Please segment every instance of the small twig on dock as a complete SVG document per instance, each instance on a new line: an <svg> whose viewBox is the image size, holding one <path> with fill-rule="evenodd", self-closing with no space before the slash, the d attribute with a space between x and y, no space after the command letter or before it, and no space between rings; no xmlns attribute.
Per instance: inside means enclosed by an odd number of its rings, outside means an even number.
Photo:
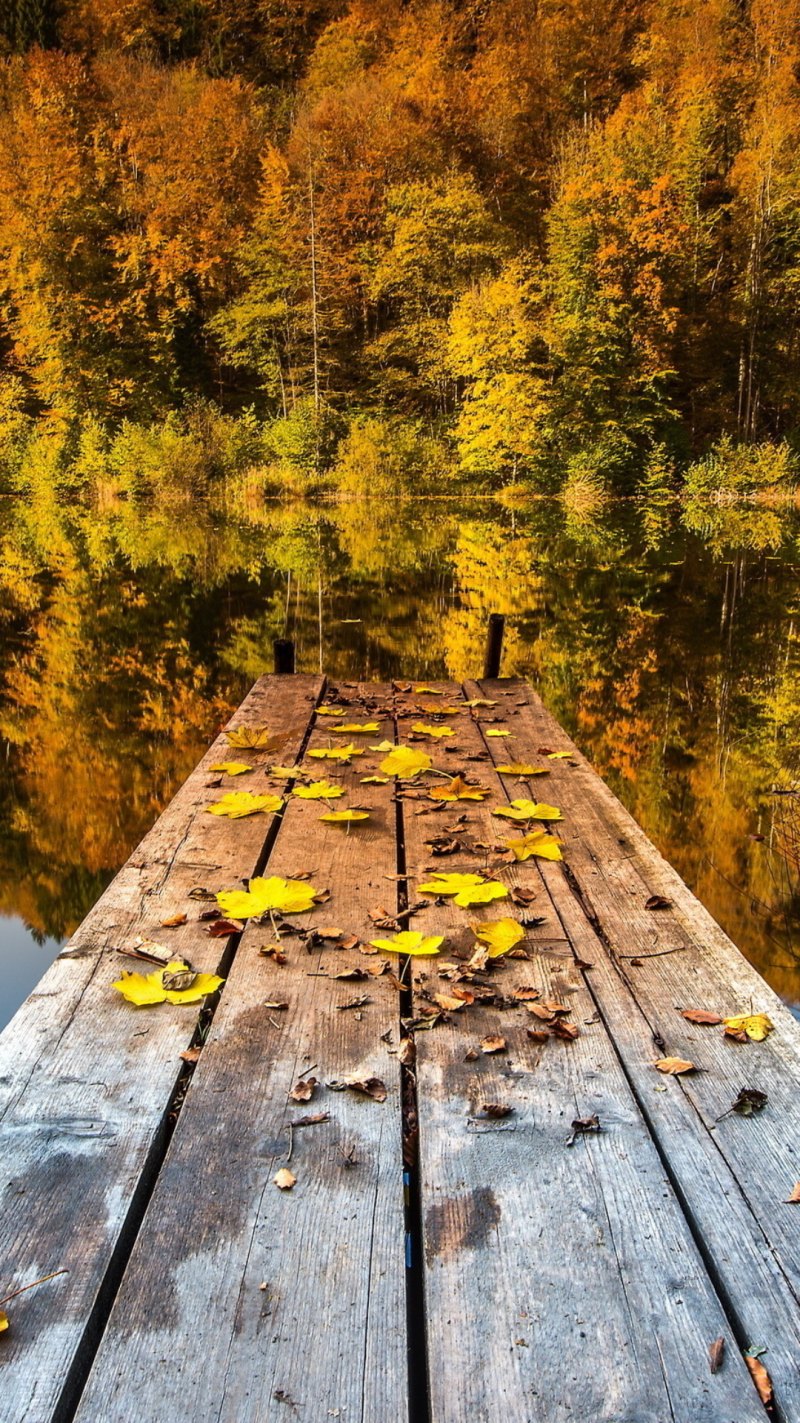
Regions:
<svg viewBox="0 0 800 1423"><path fill-rule="evenodd" d="M67 1268L61 1268L27 1284L27 1285L20 1287L0 1299L0 1307L14 1299L23 1293L33 1288L68 1272Z"/></svg>
<svg viewBox="0 0 800 1423"><path fill-rule="evenodd" d="M668 949L645 954L640 953L632 954L614 954L619 960L641 960L664 956L678 952L686 951L689 946L683 945Z"/></svg>

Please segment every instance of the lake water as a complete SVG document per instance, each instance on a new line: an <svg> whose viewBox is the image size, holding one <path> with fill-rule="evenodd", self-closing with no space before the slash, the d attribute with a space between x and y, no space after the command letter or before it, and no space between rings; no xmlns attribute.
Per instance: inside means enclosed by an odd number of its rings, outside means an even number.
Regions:
<svg viewBox="0 0 800 1423"><path fill-rule="evenodd" d="M795 516L762 509L657 510L629 502L580 511L549 500L507 503L467 498L374 503L279 504L229 511L220 502L188 501L143 508L120 500L97 509L5 500L0 515L0 1024L10 1016L190 770L220 724L271 660L272 639L285 633L297 641L298 670L369 679L453 677L479 673L489 611L508 617L504 673L525 675L659 847L759 970L793 1008L800 1002L800 873L793 844L795 798L773 794L800 779L800 530Z"/></svg>

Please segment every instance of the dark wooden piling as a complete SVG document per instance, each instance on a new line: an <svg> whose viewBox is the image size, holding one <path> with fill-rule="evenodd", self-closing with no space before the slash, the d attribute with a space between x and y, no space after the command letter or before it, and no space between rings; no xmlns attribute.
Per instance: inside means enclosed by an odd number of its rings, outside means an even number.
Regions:
<svg viewBox="0 0 800 1423"><path fill-rule="evenodd" d="M273 642L274 662L274 673L280 675L290 675L295 673L295 644L291 639L277 638Z"/></svg>
<svg viewBox="0 0 800 1423"><path fill-rule="evenodd" d="M490 613L488 623L487 640L483 676L487 679L497 678L500 674L505 622L505 618L502 614Z"/></svg>

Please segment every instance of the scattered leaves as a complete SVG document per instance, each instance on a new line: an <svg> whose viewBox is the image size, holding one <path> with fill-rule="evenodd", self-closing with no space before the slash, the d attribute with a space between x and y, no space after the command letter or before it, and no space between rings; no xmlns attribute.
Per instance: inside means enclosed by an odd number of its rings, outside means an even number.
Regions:
<svg viewBox="0 0 800 1423"><path fill-rule="evenodd" d="M242 818L257 813L269 813L279 811L283 804L283 798L273 795L255 795L250 792L231 792L207 808L209 813L234 819Z"/></svg>
<svg viewBox="0 0 800 1423"><path fill-rule="evenodd" d="M254 878L250 880L248 890L223 891L216 896L219 906L224 913L240 919L258 916L270 910L276 910L285 914L301 913L312 910L320 894L308 882L297 880L285 880L275 876L267 878Z"/></svg>
<svg viewBox="0 0 800 1423"><path fill-rule="evenodd" d="M490 960L504 955L525 937L524 930L517 920L510 918L504 918L497 921L484 922L472 925L476 938L488 946Z"/></svg>

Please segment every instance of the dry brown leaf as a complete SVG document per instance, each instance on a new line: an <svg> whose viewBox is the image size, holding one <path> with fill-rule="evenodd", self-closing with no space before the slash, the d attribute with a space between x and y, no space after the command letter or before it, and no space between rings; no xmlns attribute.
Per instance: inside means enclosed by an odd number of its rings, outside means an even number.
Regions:
<svg viewBox="0 0 800 1423"><path fill-rule="evenodd" d="M788 1199L787 1197L785 1203L800 1203L800 1181L798 1181L793 1188Z"/></svg>
<svg viewBox="0 0 800 1423"><path fill-rule="evenodd" d="M539 999L541 996L541 991L529 985L520 985L514 992L514 998L522 1002L531 1002Z"/></svg>
<svg viewBox="0 0 800 1423"><path fill-rule="evenodd" d="M599 1133L602 1129L597 1114L588 1117L575 1119L571 1122L571 1133L566 1143L567 1146L572 1146L579 1135L584 1135L592 1133Z"/></svg>
<svg viewBox="0 0 800 1423"><path fill-rule="evenodd" d="M773 1400L773 1388L769 1373L759 1359L750 1355L744 1355L745 1362L749 1370L760 1398L765 1407L769 1407Z"/></svg>
<svg viewBox="0 0 800 1423"><path fill-rule="evenodd" d="M298 1102L306 1102L310 1101L314 1094L318 1085L318 1081L314 1076L299 1079L292 1088L289 1094L290 1101Z"/></svg>
<svg viewBox="0 0 800 1423"><path fill-rule="evenodd" d="M553 1024L551 1031L551 1035L566 1041L571 1041L576 1039L580 1034L577 1026L566 1022L559 1018Z"/></svg>
<svg viewBox="0 0 800 1423"><path fill-rule="evenodd" d="M273 1179L274 1183L280 1190L285 1191L291 1190L296 1183L297 1178L289 1169L284 1167L279 1170Z"/></svg>
<svg viewBox="0 0 800 1423"><path fill-rule="evenodd" d="M555 1019L553 1012L542 1004L528 1001L524 1005L527 1010L541 1020L548 1023L552 1023Z"/></svg>
<svg viewBox="0 0 800 1423"><path fill-rule="evenodd" d="M281 1012L288 1010L289 1005L288 1001L267 1001L262 1005L268 1010Z"/></svg>
<svg viewBox="0 0 800 1423"><path fill-rule="evenodd" d="M668 909L672 907L672 901L665 897L657 894L652 894L646 900L644 906L646 910L654 911Z"/></svg>
<svg viewBox="0 0 800 1423"><path fill-rule="evenodd" d="M331 1115L327 1112L319 1112L292 1120L292 1125L293 1129L320 1124L329 1120Z"/></svg>
<svg viewBox="0 0 800 1423"><path fill-rule="evenodd" d="M724 1361L725 1347L725 1341L724 1337L720 1336L709 1347L709 1365L711 1374L716 1374L721 1368Z"/></svg>
<svg viewBox="0 0 800 1423"><path fill-rule="evenodd" d="M723 1021L720 1015L700 1009L687 1009L682 1011L681 1014L686 1020L699 1025L718 1025Z"/></svg>
<svg viewBox="0 0 800 1423"><path fill-rule="evenodd" d="M657 1061L654 1065L657 1070L668 1075L679 1075L697 1070L693 1062L676 1057L668 1057Z"/></svg>
<svg viewBox="0 0 800 1423"><path fill-rule="evenodd" d="M201 1047L191 1047L179 1054L179 1055L182 1060L189 1064L196 1064L199 1059L201 1052Z"/></svg>
<svg viewBox="0 0 800 1423"><path fill-rule="evenodd" d="M432 995L433 1001L441 1008L445 1011L458 1011L466 1006L465 1000L442 993L437 993Z"/></svg>
<svg viewBox="0 0 800 1423"><path fill-rule="evenodd" d="M327 1083L328 1087L333 1091L350 1090L365 1095L379 1102L385 1101L387 1096L387 1089L385 1083L380 1079L374 1076L363 1078L354 1076L341 1079L335 1079Z"/></svg>
<svg viewBox="0 0 800 1423"><path fill-rule="evenodd" d="M487 1036L480 1040L480 1047L482 1052L487 1055L505 1051L507 1046L505 1037L500 1036Z"/></svg>
<svg viewBox="0 0 800 1423"><path fill-rule="evenodd" d="M270 959L278 965L285 965L287 961L287 956L281 948L279 944L268 944L259 947L259 954Z"/></svg>
<svg viewBox="0 0 800 1423"><path fill-rule="evenodd" d="M235 919L231 919L219 918L210 924L206 932L211 938L222 937L226 937L242 931L244 927L243 922Z"/></svg>
<svg viewBox="0 0 800 1423"><path fill-rule="evenodd" d="M544 1031L539 1029L527 1028L527 1035L530 1040L538 1044L544 1043L548 1041L550 1035Z"/></svg>
<svg viewBox="0 0 800 1423"><path fill-rule="evenodd" d="M187 915L184 913L178 913L160 921L161 927L169 927L167 928L178 927L187 923Z"/></svg>
<svg viewBox="0 0 800 1423"><path fill-rule="evenodd" d="M492 1103L483 1103L479 1110L479 1115L489 1118L496 1119L504 1118L512 1114L515 1109L511 1106L506 1104Z"/></svg>

